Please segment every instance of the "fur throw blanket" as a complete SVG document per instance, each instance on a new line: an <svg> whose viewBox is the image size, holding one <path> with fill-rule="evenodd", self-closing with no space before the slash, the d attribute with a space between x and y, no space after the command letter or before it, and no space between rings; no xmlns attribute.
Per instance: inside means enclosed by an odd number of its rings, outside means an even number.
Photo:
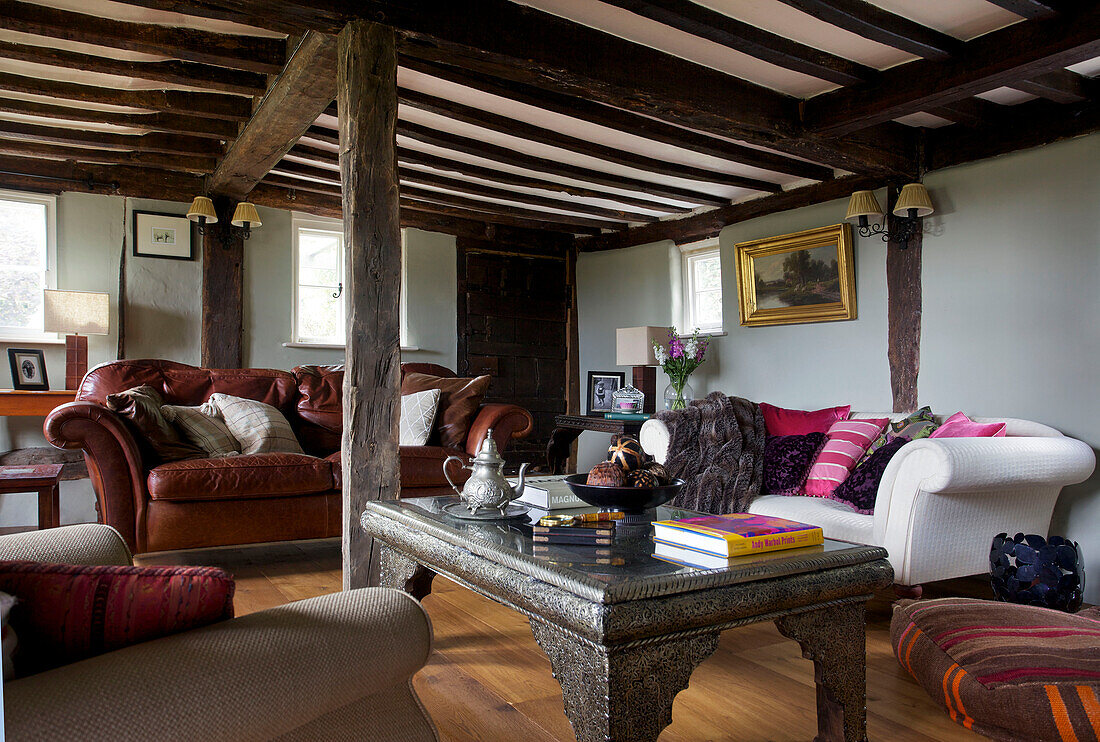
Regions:
<svg viewBox="0 0 1100 742"><path fill-rule="evenodd" d="M681 507L714 514L745 512L761 490L766 430L761 410L756 403L738 397L730 398L719 392L713 392L704 399L692 401L686 409L660 412L655 416L668 427L670 438L665 466L671 476L684 479L687 484L671 504Z"/></svg>

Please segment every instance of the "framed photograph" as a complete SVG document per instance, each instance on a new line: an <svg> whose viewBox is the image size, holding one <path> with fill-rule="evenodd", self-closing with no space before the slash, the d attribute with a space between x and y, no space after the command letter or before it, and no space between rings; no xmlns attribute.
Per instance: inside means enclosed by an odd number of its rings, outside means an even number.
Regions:
<svg viewBox="0 0 1100 742"><path fill-rule="evenodd" d="M855 319L857 315L853 256L850 224L844 223L797 233L736 244L736 253L740 322L741 326L760 326Z"/></svg>
<svg viewBox="0 0 1100 742"><path fill-rule="evenodd" d="M184 216L155 212L133 211L133 231L132 254L136 257L146 257L181 260L193 260L195 256L192 235L193 223Z"/></svg>
<svg viewBox="0 0 1100 742"><path fill-rule="evenodd" d="M9 348L8 352L13 388L17 390L49 391L49 386L43 351L39 349L25 349Z"/></svg>
<svg viewBox="0 0 1100 742"><path fill-rule="evenodd" d="M587 415L596 415L612 411L612 393L625 385L625 372L588 371L588 394Z"/></svg>

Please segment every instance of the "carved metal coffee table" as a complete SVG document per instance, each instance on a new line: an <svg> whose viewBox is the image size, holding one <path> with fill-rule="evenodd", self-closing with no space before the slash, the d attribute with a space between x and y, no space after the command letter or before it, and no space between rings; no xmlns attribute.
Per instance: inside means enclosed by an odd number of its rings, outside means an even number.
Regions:
<svg viewBox="0 0 1100 742"><path fill-rule="evenodd" d="M369 503L361 519L365 531L381 541L381 584L402 589L419 598L428 595L435 572L528 616L534 637L549 657L554 675L562 686L566 712L579 741L649 742L671 723L674 697L686 687L693 669L716 650L721 630L773 619L783 635L800 643L805 657L814 661L817 688L818 742L865 741L865 606L875 589L891 585L893 574L884 549L827 541L824 546L741 558L722 569L702 570L655 559L650 525L619 527L611 550L597 556L593 547L540 545L536 553L529 524L523 522L473 523L456 519L440 511L454 496ZM691 517L695 512L659 507L656 519Z"/></svg>

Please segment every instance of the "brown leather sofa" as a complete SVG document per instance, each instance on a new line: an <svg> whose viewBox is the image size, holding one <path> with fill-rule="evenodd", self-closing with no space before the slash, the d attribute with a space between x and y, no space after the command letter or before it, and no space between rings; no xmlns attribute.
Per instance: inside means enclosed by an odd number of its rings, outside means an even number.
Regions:
<svg viewBox="0 0 1100 742"><path fill-rule="evenodd" d="M43 428L48 441L59 448L83 449L96 496L100 521L118 529L134 553L272 541L329 537L341 535L340 459L343 368L338 366L302 366L289 372L270 369L204 369L164 360L122 360L99 365L85 376L74 402L57 407L48 417ZM201 405L214 391L257 400L277 407L292 424L306 455L279 453L161 462L126 420L103 406L107 395L148 384L161 392L168 404ZM490 427L502 451L512 439L525 437L533 427L530 413L515 405L487 404L478 409L463 450L435 446L401 447L401 497L450 493L441 469L447 455L472 455ZM417 372L452 378L454 373L440 365L402 363L402 373ZM452 466L452 474L460 484L469 473Z"/></svg>

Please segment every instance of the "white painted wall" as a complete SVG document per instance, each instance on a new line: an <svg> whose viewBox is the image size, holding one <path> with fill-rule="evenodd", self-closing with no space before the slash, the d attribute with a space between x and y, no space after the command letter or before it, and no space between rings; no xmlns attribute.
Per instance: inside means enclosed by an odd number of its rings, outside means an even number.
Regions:
<svg viewBox="0 0 1100 742"><path fill-rule="evenodd" d="M1100 347L1100 134L935 173L925 178L938 212L926 222L923 252L923 315L919 401L938 412L1026 418L1043 422L1100 449L1100 398L1096 384ZM836 223L844 219L845 201L836 201L728 226L720 235L727 336L714 339L712 357L690 379L699 397L712 390L791 407L812 409L850 402L856 410L889 410L891 405L887 351L885 252L880 238L855 239L858 318L854 321L752 328L738 326L734 244ZM581 254L578 261L581 371L614 369L614 328L672 322L670 242L598 254ZM1051 529L1081 542L1092 575L1086 600L1100 602L1100 479L1097 473L1086 483L1064 490ZM606 436L583 434L579 466L591 465L601 455ZM659 393L667 380L659 374Z"/></svg>
<svg viewBox="0 0 1100 742"><path fill-rule="evenodd" d="M89 337L89 364L93 365L117 358L118 282L123 239L127 253L127 308L126 353L129 358L165 358L195 365L200 364L201 310L201 245L194 262L132 257L132 211L139 210L185 214L189 204L91 194L65 193L58 199L58 287L111 293L111 335ZM288 369L303 363L342 363L344 351L285 348L281 344L291 339L292 281L291 213L259 207L263 224L245 244L244 285L244 362L246 366ZM409 342L420 350L403 354L406 360L438 363L453 369L457 362L455 237L413 229L408 231L406 249ZM48 445L42 434L43 418L0 416L0 450ZM61 519L63 524L95 521L94 496L89 480L61 483ZM0 528L37 524L37 500L34 494L0 495ZM7 347L43 347L51 389L64 387L64 344L0 343L0 362L6 362ZM10 388L11 380L5 366L0 372L0 387Z"/></svg>

